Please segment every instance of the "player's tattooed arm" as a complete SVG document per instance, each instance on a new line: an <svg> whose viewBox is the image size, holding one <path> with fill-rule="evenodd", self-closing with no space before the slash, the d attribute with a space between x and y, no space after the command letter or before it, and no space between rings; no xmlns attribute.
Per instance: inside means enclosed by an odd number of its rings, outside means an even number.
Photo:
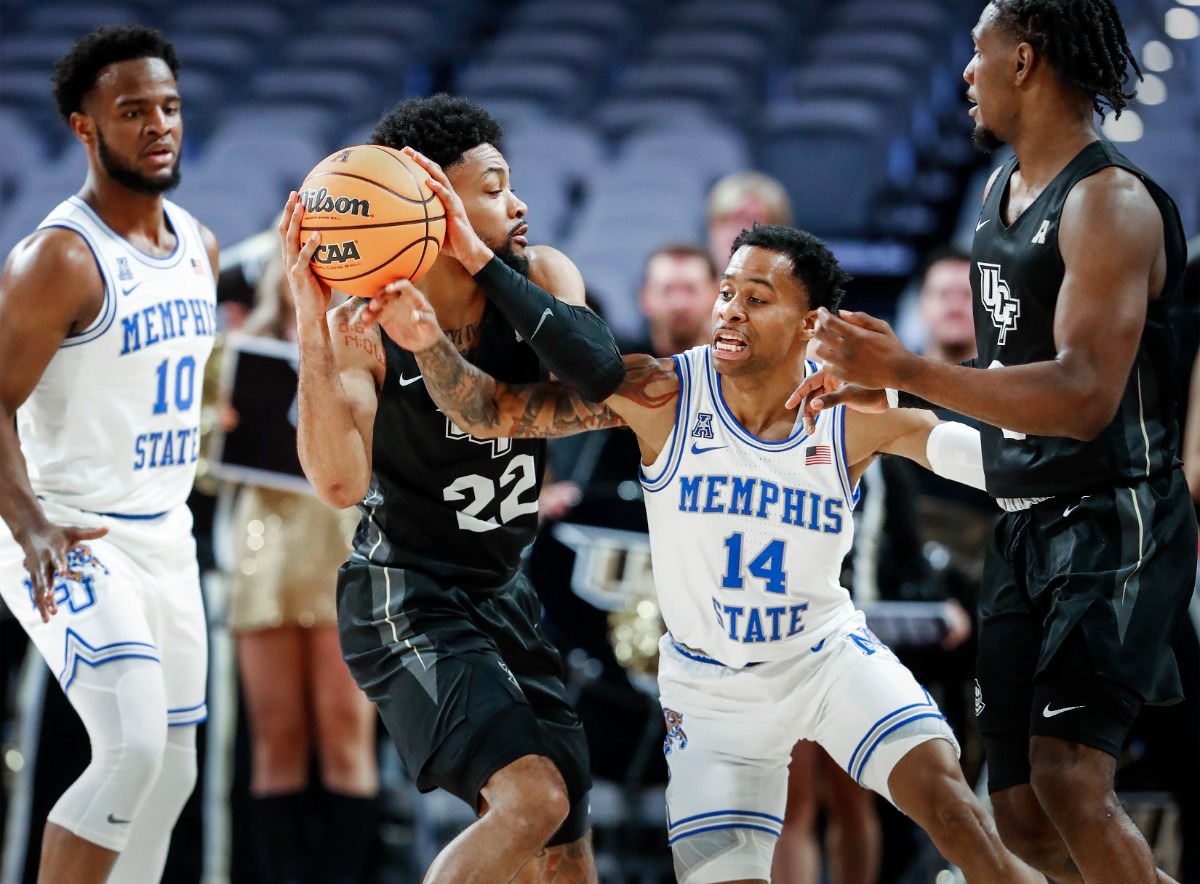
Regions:
<svg viewBox="0 0 1200 884"><path fill-rule="evenodd" d="M569 435L590 430L626 425L624 420L605 405L588 401L574 388L561 382L541 382L533 384L514 385L501 382L466 361L444 335L429 348L415 353L426 388L441 410L449 416L459 428L479 438L500 437L548 437Z"/></svg>

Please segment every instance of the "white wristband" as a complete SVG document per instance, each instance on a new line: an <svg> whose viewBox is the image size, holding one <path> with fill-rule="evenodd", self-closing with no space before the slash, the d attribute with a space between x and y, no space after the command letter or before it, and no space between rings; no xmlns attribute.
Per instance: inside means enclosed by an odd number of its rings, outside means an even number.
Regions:
<svg viewBox="0 0 1200 884"><path fill-rule="evenodd" d="M893 409L898 407L898 390L894 388L886 388L884 390L888 407Z"/></svg>
<svg viewBox="0 0 1200 884"><path fill-rule="evenodd" d="M982 457L980 432L974 428L957 422L942 422L933 428L928 437L926 454L932 471L941 476L986 491Z"/></svg>

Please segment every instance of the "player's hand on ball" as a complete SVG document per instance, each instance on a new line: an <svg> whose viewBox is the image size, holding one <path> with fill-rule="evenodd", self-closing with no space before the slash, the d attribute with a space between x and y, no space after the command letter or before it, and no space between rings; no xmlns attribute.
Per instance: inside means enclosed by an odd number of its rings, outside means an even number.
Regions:
<svg viewBox="0 0 1200 884"><path fill-rule="evenodd" d="M30 577L33 600L44 623L57 612L55 597L56 574L67 570L67 551L80 542L98 538L108 533L108 528L93 528L65 527L47 523L42 526L29 531L20 541L25 554L24 565Z"/></svg>
<svg viewBox="0 0 1200 884"><path fill-rule="evenodd" d="M366 328L377 323L390 338L403 348L415 353L430 348L443 337L435 312L423 294L409 280L398 280L382 288L378 294L366 301L360 313L360 318Z"/></svg>
<svg viewBox="0 0 1200 884"><path fill-rule="evenodd" d="M480 238L471 225L461 199L454 190L443 169L436 163L407 145L402 151L429 173L428 185L440 198L445 208L446 218L446 232L442 247L443 253L458 260L473 275L491 260L493 252Z"/></svg>
<svg viewBox="0 0 1200 884"><path fill-rule="evenodd" d="M288 287L298 312L323 316L331 296L331 288L312 272L310 262L320 243L320 234L314 232L305 237L301 229L305 210L296 192L291 192L278 227L283 255L283 265Z"/></svg>

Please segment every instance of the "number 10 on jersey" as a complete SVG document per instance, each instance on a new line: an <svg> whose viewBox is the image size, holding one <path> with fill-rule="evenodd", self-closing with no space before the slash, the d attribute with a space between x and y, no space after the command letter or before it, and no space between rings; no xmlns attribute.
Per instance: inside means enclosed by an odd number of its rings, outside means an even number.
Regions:
<svg viewBox="0 0 1200 884"><path fill-rule="evenodd" d="M165 359L156 367L157 393L153 408L153 414L157 415L167 413L171 400L178 411L187 411L193 404L196 367L195 357L189 355L179 358L172 372L169 359ZM169 386L171 395L168 399Z"/></svg>

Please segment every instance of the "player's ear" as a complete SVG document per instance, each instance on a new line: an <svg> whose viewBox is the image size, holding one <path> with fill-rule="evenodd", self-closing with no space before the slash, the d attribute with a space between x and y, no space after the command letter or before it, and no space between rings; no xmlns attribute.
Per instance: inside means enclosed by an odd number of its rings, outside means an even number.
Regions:
<svg viewBox="0 0 1200 884"><path fill-rule="evenodd" d="M802 334L805 339L811 339L815 334L817 329L818 311L814 309L805 312L802 317L801 322L801 326Z"/></svg>
<svg viewBox="0 0 1200 884"><path fill-rule="evenodd" d="M95 124L91 117L80 111L76 111L71 114L68 120L69 125L74 136L82 143L86 145L91 145L95 140Z"/></svg>
<svg viewBox="0 0 1200 884"><path fill-rule="evenodd" d="M1028 81L1033 72L1037 58L1036 52L1028 42L1021 42L1014 51L1014 73L1017 83L1021 84Z"/></svg>

